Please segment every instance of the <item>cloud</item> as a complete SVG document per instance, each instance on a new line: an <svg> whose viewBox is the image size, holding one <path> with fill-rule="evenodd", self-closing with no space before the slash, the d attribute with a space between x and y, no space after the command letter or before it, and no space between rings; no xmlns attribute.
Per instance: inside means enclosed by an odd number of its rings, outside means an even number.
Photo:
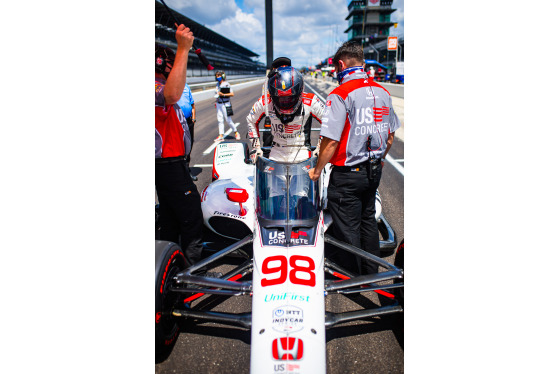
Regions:
<svg viewBox="0 0 560 374"><path fill-rule="evenodd" d="M171 8L201 24L207 26L210 24L214 24L234 14L238 8L236 4L233 0L194 0L166 0L165 3Z"/></svg>
<svg viewBox="0 0 560 374"><path fill-rule="evenodd" d="M295 17L296 18L305 17L307 26L325 26L333 24L345 24L348 22L344 20L348 13L347 8L347 0L315 0L309 1L291 0L274 1L273 10L275 14L275 19L280 18L282 19Z"/></svg>
<svg viewBox="0 0 560 374"><path fill-rule="evenodd" d="M247 9L262 9L264 12L265 2L264 0L263 0L244 0L243 3L244 7Z"/></svg>
<svg viewBox="0 0 560 374"><path fill-rule="evenodd" d="M298 67L317 64L334 53L339 46L349 38L343 31L349 26L346 20L348 0L283 0L273 2L273 19L274 57L285 56L291 58L294 66ZM240 8L234 0L165 0L170 7L260 55L259 60L266 63L266 36L264 0L249 0L237 1L242 4ZM391 31L401 35L404 28L403 0L395 0L392 7L398 10L392 14L392 20L399 23L398 28Z"/></svg>
<svg viewBox="0 0 560 374"><path fill-rule="evenodd" d="M266 44L264 23L257 19L254 14L244 13L241 9L237 9L234 16L222 19L219 23L212 25L211 29L247 48L261 55L263 48Z"/></svg>

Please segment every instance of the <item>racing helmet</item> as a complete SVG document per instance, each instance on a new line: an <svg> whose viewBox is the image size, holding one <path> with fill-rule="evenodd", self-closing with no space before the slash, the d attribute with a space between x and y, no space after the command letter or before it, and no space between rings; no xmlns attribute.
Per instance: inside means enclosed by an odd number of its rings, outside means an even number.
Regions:
<svg viewBox="0 0 560 374"><path fill-rule="evenodd" d="M175 52L171 49L161 44L155 43L155 72L163 74L167 79L169 72L166 73L166 67L172 68L174 63L175 57Z"/></svg>
<svg viewBox="0 0 560 374"><path fill-rule="evenodd" d="M274 108L281 114L288 115L294 114L300 107L302 100L302 94L304 90L304 81L299 71L289 66L284 66L278 68L273 76L268 80L268 88Z"/></svg>

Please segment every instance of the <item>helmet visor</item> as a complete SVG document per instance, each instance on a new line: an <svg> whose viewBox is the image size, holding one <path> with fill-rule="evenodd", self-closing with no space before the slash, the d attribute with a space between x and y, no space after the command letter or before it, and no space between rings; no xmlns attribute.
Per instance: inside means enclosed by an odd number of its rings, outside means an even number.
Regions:
<svg viewBox="0 0 560 374"><path fill-rule="evenodd" d="M301 101L301 98L297 96L289 96L285 97L279 97L273 98L273 103L275 107L278 111L283 114L293 114L298 108Z"/></svg>
<svg viewBox="0 0 560 374"><path fill-rule="evenodd" d="M292 109L298 102L298 97L296 96L290 96L286 97L278 97L277 101L277 105L279 109L286 110Z"/></svg>

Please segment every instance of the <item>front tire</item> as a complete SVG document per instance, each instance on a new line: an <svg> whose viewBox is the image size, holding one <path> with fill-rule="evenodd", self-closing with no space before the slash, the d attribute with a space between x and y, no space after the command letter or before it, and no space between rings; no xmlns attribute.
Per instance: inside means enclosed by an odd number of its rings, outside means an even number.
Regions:
<svg viewBox="0 0 560 374"><path fill-rule="evenodd" d="M174 276L187 267L187 261L180 247L175 243L164 241L155 241L156 250L155 275L155 347L156 364L162 362L168 358L171 353L179 335L179 326L176 319L172 314L172 310L180 301L180 295L170 291Z"/></svg>

